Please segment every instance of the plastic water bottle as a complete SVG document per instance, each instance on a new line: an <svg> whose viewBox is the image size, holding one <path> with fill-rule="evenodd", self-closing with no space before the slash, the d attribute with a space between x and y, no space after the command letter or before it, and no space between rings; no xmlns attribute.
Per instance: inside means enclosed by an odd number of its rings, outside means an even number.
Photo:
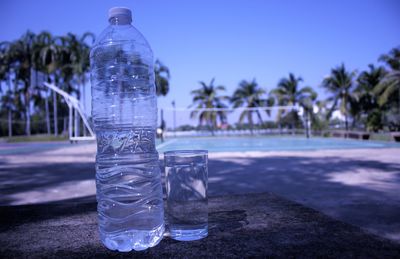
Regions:
<svg viewBox="0 0 400 259"><path fill-rule="evenodd" d="M92 117L97 139L96 172L96 181L98 208L98 217L100 238L107 248L120 251L143 250L149 247L153 247L161 241L164 231L164 218L161 176L158 161L158 154L155 147L155 132L157 120L157 103L155 85L152 50L147 42L140 32L131 25L132 19L131 11L126 8L111 8L109 12L109 25L98 37L90 53L91 67L92 97Z"/></svg>

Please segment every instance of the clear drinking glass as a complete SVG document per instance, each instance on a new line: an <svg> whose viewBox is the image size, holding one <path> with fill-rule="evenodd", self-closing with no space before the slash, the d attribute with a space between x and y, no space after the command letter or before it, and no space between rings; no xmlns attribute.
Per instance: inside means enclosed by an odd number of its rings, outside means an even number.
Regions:
<svg viewBox="0 0 400 259"><path fill-rule="evenodd" d="M208 182L208 151L204 150L180 150L178 151L169 151L164 153L166 183L167 201L167 223L171 238L182 241L197 240L208 236L208 200L207 196Z"/></svg>

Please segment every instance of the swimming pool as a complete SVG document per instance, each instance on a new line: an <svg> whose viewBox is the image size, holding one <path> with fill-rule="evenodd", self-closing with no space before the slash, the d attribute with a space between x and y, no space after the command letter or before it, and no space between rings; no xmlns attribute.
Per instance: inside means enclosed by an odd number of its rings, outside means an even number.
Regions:
<svg viewBox="0 0 400 259"><path fill-rule="evenodd" d="M27 154L34 153L44 151L49 151L65 147L71 147L72 145L67 141L51 141L47 142L46 141L42 142L31 142L9 143L0 143L0 155L6 155Z"/></svg>
<svg viewBox="0 0 400 259"><path fill-rule="evenodd" d="M163 152L171 150L194 149L205 149L211 152L233 152L256 151L299 151L316 150L339 149L377 148L400 148L400 143L377 141L366 141L349 139L313 137L309 139L302 137L267 137L200 137L167 139L164 143L158 143L157 148L158 152Z"/></svg>

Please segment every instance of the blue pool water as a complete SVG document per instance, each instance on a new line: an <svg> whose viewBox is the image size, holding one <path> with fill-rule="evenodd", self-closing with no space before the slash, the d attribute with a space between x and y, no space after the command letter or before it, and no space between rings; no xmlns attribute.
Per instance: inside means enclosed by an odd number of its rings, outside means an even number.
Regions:
<svg viewBox="0 0 400 259"><path fill-rule="evenodd" d="M299 151L316 150L339 149L379 148L400 148L400 143L377 141L367 141L347 139L331 138L323 138L315 137L308 139L304 137L196 137L192 138L180 138L168 139L163 143L158 143L157 148L160 153L171 150L194 149L205 149L211 152L233 152L256 151Z"/></svg>
<svg viewBox="0 0 400 259"><path fill-rule="evenodd" d="M26 154L35 153L45 151L49 151L64 147L70 147L71 145L69 142L65 141L52 141L50 142L36 142L14 143L0 143L0 155L5 155Z"/></svg>
<svg viewBox="0 0 400 259"><path fill-rule="evenodd" d="M326 138L314 137L307 139L304 137L280 137L276 136L252 137L222 137L191 137L166 139L165 143L161 143L159 139L156 140L157 149L160 153L171 150L194 149L205 149L211 152L233 152L256 151L299 151L316 150L339 149L377 148L400 148L400 143L380 141L368 141L334 138ZM89 142L83 142L76 144L71 144L66 141L62 142L40 142L18 143L0 143L0 157L4 155L27 154L54 150L63 147L79 147L79 145L85 145ZM89 143L95 143L94 141Z"/></svg>

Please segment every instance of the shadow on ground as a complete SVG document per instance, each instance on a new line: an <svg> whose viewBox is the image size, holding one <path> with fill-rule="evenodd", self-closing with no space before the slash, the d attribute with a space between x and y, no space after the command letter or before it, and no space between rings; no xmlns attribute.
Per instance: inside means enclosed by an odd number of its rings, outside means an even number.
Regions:
<svg viewBox="0 0 400 259"><path fill-rule="evenodd" d="M209 196L247 193L272 192L323 212L333 217L358 226L385 237L395 240L400 241L400 198L397 193L400 188L400 163L386 163L370 160L361 160L337 157L278 156L277 156L271 156L260 158L229 158L210 159L209 166ZM60 197L51 202L70 202L95 201L94 188L94 163L71 163L59 164L10 166L0 161L0 204L5 205L12 204L19 193L29 193L49 190L50 194ZM80 182L89 182L92 189L92 194L74 198L67 190L64 194L61 187L69 184L73 186ZM54 188L59 189L58 193L51 193ZM77 194L82 190L76 189Z"/></svg>
<svg viewBox="0 0 400 259"><path fill-rule="evenodd" d="M62 189L62 186L67 183L75 184L86 180L91 182L94 181L95 174L94 163L63 163L39 165L34 165L8 166L4 163L0 165L0 204L4 205L8 205L14 202L20 202L17 198L26 200L26 203L36 202L31 200L32 197L28 197L33 192L37 192L44 195L53 197L52 200L63 199L67 197L73 197L72 193L68 193ZM74 192L78 193L84 190L75 189ZM18 194L27 194L27 197L22 196L18 196Z"/></svg>
<svg viewBox="0 0 400 259"><path fill-rule="evenodd" d="M333 217L364 228L376 234L395 240L400 241L400 198L398 194L400 187L400 164L339 158L335 157L314 158L306 157L292 157L245 158L241 158L210 162L209 185L209 195L248 193L269 191L280 195L323 212Z"/></svg>

